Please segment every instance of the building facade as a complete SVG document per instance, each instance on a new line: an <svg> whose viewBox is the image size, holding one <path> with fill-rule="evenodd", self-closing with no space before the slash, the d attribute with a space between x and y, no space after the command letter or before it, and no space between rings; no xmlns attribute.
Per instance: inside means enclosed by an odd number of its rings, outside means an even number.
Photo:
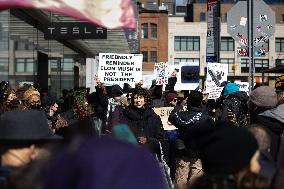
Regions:
<svg viewBox="0 0 284 189"><path fill-rule="evenodd" d="M139 14L139 19L140 43L140 51L143 55L143 74L152 74L154 67L154 63L159 62L167 62L168 58L168 10L167 6L163 3L159 1L140 1L141 4Z"/></svg>
<svg viewBox="0 0 284 189"><path fill-rule="evenodd" d="M200 66L200 75L203 80L206 73L206 46L207 24L207 4L202 2L193 4L193 12L189 15L193 15L192 22L185 22L185 17L186 13L179 12L178 14L169 16L169 45L168 62L171 64L177 64L180 62L198 62ZM240 57L237 52L237 50L240 46L234 40L227 32L227 12L236 4L231 2L221 3L221 30L220 53L220 63L228 64L229 80L233 79L235 80L248 81L249 63L249 59L245 57ZM267 50L265 56L261 56L255 57L256 76L260 78L261 74L261 71L284 63L284 15L284 3L280 3L276 4L270 4L271 8L276 12L276 29L275 33L263 47ZM270 74L269 76L272 83L275 74Z"/></svg>

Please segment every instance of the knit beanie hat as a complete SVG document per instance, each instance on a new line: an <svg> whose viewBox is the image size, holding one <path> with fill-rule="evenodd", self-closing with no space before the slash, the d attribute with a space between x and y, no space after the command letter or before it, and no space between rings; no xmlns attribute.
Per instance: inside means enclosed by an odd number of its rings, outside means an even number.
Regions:
<svg viewBox="0 0 284 189"><path fill-rule="evenodd" d="M177 94L175 93L168 93L165 97L165 98L167 102L171 102L173 100L177 97Z"/></svg>
<svg viewBox="0 0 284 189"><path fill-rule="evenodd" d="M198 150L200 154L200 159L201 159L205 174L214 174L223 175L232 174L236 173L249 165L252 157L257 150L258 146L257 142L253 135L247 130L244 128L237 127L225 122L217 122L212 125L208 125L208 123L194 127L188 130L187 134L187 139L190 140L191 146L194 149ZM185 144L189 144L187 140Z"/></svg>
<svg viewBox="0 0 284 189"><path fill-rule="evenodd" d="M272 88L268 86L261 86L253 90L250 94L249 100L254 104L260 107L269 108L273 108L277 105L278 101L277 99L277 95L274 88Z"/></svg>
<svg viewBox="0 0 284 189"><path fill-rule="evenodd" d="M222 94L226 95L224 96L232 94L239 91L239 86L235 83L228 83L225 88L224 91L224 93Z"/></svg>

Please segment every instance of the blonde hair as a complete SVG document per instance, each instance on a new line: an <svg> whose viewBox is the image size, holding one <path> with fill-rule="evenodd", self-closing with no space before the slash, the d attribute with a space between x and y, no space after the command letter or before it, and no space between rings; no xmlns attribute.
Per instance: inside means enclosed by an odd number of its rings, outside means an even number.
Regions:
<svg viewBox="0 0 284 189"><path fill-rule="evenodd" d="M25 91L23 96L23 100L28 100L30 96L35 95L41 96L40 95L40 93L32 86L27 90Z"/></svg>

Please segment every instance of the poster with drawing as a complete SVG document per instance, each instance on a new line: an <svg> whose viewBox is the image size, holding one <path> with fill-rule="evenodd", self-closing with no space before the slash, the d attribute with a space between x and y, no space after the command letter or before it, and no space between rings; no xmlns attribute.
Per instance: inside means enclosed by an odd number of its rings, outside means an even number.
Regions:
<svg viewBox="0 0 284 189"><path fill-rule="evenodd" d="M206 87L206 91L210 91L211 88L220 87L221 83L225 81L227 81L228 71L228 66L227 64L213 63L208 63L207 66L207 70Z"/></svg>
<svg viewBox="0 0 284 189"><path fill-rule="evenodd" d="M200 67L198 62L181 62L180 65L180 77L178 77L177 81L177 85L175 86L175 90L194 90L198 88L199 86Z"/></svg>
<svg viewBox="0 0 284 189"><path fill-rule="evenodd" d="M159 85L168 84L168 75L167 66L167 62L161 62L159 63L155 63L154 70L154 74L156 81L156 85Z"/></svg>
<svg viewBox="0 0 284 189"><path fill-rule="evenodd" d="M179 65L174 65L168 66L169 79L171 77L173 77L173 75L176 75L177 81L175 85L174 90L194 90L199 87L199 80L200 70L199 63L197 62L180 62Z"/></svg>

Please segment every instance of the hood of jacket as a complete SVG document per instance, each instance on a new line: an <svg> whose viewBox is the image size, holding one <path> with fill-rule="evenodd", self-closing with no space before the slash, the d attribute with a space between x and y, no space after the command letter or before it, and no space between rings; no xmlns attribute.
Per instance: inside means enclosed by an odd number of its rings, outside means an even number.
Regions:
<svg viewBox="0 0 284 189"><path fill-rule="evenodd" d="M273 118L281 122L282 123L284 123L284 104L280 104L280 105L273 109L268 110L260 114L259 115L267 117Z"/></svg>

